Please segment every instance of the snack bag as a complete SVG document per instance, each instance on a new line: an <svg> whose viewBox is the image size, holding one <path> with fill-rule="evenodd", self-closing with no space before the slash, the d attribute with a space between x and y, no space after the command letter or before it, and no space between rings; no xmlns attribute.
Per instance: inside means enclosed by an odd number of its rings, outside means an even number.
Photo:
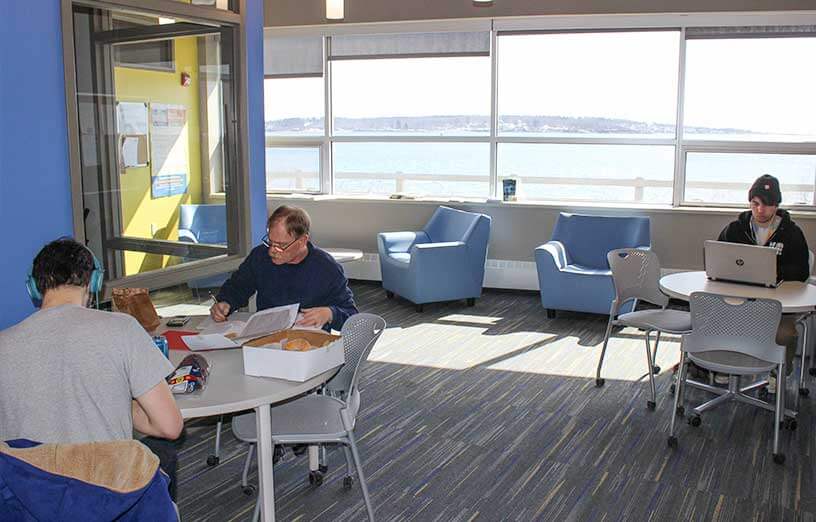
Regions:
<svg viewBox="0 0 816 522"><path fill-rule="evenodd" d="M167 382L173 394L184 394L202 390L206 387L208 377L210 370L209 362L201 355L195 353L184 358L176 369L171 375L167 377Z"/></svg>

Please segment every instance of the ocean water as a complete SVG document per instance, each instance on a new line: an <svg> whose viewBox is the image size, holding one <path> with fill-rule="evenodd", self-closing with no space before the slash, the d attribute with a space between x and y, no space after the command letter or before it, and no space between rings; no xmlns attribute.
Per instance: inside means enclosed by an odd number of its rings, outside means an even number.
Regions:
<svg viewBox="0 0 816 522"><path fill-rule="evenodd" d="M502 144L497 147L497 167L499 180L510 175L519 179L518 199L574 200L618 202L671 203L675 153L673 146L530 144ZM427 143L337 142L333 152L335 194L364 194L389 195L398 191L424 196L485 198L489 196L490 145L483 143ZM812 205L816 180L816 155L770 154L689 153L686 160L686 202L744 203L750 183L760 175L768 173L778 177L782 184L785 205ZM278 148L268 147L266 151L267 189L276 191L297 189L299 177L301 190L319 191L318 171L320 158L318 149L300 147ZM566 178L575 182L541 182L542 178ZM648 185L638 192L633 186L635 178ZM619 180L621 186L601 184L596 180ZM698 185L712 182L738 185L715 187Z"/></svg>

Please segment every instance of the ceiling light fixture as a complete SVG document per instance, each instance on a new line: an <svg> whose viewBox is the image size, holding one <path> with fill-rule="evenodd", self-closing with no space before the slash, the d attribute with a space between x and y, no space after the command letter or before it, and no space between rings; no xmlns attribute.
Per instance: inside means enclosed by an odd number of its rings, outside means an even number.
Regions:
<svg viewBox="0 0 816 522"><path fill-rule="evenodd" d="M326 0L326 18L332 20L342 20L344 17L344 0Z"/></svg>
<svg viewBox="0 0 816 522"><path fill-rule="evenodd" d="M493 4L493 0L472 0L474 5L481 6L485 6Z"/></svg>

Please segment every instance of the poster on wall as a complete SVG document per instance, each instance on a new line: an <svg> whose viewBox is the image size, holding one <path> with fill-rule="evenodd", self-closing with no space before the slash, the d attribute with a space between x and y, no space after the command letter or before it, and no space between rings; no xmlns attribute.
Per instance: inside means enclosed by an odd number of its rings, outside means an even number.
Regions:
<svg viewBox="0 0 816 522"><path fill-rule="evenodd" d="M116 101L116 120L119 148L118 152L120 169L124 172L127 168L143 167L148 165L148 105L144 102L136 102Z"/></svg>
<svg viewBox="0 0 816 522"><path fill-rule="evenodd" d="M151 196L153 199L186 193L189 174L189 142L187 122L187 108L182 105L152 103L150 107L150 137L152 164Z"/></svg>

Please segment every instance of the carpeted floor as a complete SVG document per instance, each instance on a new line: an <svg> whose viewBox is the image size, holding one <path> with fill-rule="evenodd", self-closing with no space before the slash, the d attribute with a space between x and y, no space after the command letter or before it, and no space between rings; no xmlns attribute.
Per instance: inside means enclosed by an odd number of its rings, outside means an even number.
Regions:
<svg viewBox="0 0 816 522"><path fill-rule="evenodd" d="M378 284L355 282L353 288L360 310L383 315L389 327L362 370L363 403L356 430L362 459L378 520L722 520L812 520L816 518L812 400L804 399L797 431L782 431L782 447L788 458L783 467L773 463L771 414L745 405L729 404L705 415L699 429L680 422L678 449L668 449L666 441L673 397L668 393L672 365L679 359L677 338L660 341L657 411L648 411L644 343L635 330L618 332L609 347L605 387L595 388L594 371L607 317L564 312L548 321L536 293L488 291L471 309L461 302L425 306L424 314L416 314L412 305L400 299L388 300ZM211 468L204 462L214 447L214 418L188 422L188 436L180 456L179 503L183 520L249 520L256 497L244 495L238 483L247 448L224 429L220 465ZM289 453L275 468L277 520L365 520L365 511L359 486L343 490L345 467L342 451L332 451L325 483L315 488L307 482L307 459ZM695 405L709 398L703 392L691 391L687 397ZM257 484L257 471L253 465L250 481Z"/></svg>

